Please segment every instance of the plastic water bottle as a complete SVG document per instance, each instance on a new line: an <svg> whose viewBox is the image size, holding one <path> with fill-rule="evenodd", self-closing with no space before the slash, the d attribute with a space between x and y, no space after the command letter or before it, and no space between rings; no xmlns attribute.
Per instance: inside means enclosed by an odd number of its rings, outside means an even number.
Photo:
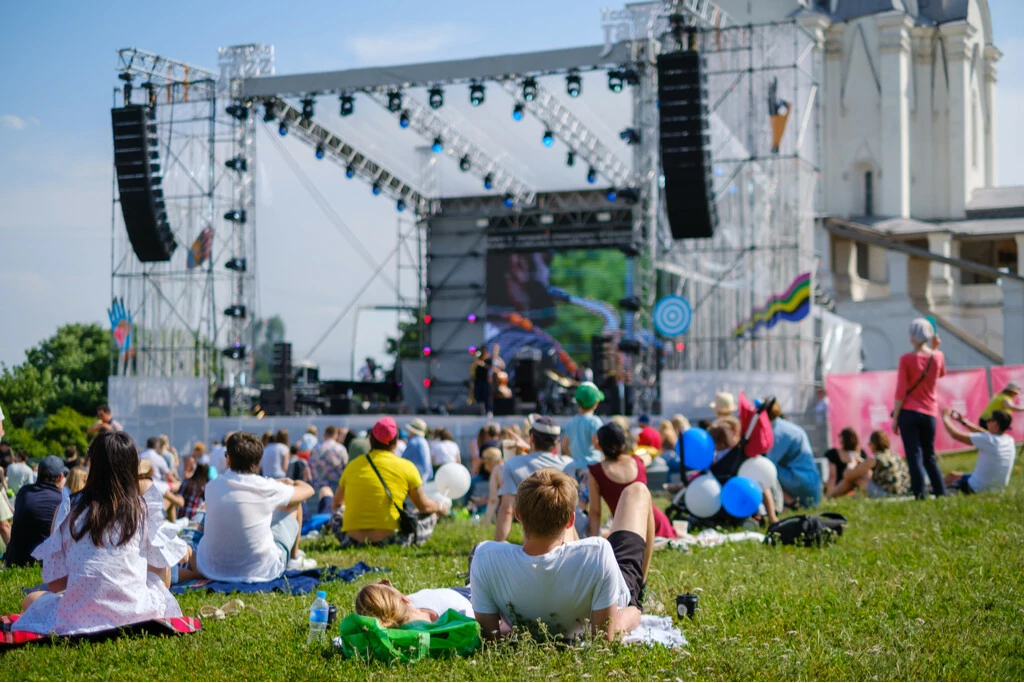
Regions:
<svg viewBox="0 0 1024 683"><path fill-rule="evenodd" d="M307 640L307 645L324 640L329 618L329 605L326 600L326 593L323 591L318 591L317 596L310 609L309 618L309 630Z"/></svg>

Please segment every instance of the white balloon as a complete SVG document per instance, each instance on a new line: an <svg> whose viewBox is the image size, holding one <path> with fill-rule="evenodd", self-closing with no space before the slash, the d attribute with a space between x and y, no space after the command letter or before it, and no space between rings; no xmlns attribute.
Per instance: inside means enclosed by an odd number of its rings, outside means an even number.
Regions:
<svg viewBox="0 0 1024 683"><path fill-rule="evenodd" d="M696 478L685 488L684 499L686 509L697 518L709 518L716 514L721 508L721 486L713 475L707 474Z"/></svg>
<svg viewBox="0 0 1024 683"><path fill-rule="evenodd" d="M457 499L466 495L470 489L472 477L468 469L459 463L449 463L440 467L435 474L434 479L437 491L452 499Z"/></svg>
<svg viewBox="0 0 1024 683"><path fill-rule="evenodd" d="M770 459L764 456L758 456L748 459L743 462L738 471L738 476L745 477L750 479L760 484L763 489L770 489L774 486L778 479L776 466Z"/></svg>

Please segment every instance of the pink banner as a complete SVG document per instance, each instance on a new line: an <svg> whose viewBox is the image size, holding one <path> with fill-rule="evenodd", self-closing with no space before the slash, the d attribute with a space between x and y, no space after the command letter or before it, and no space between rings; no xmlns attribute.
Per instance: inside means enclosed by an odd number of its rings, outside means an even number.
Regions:
<svg viewBox="0 0 1024 683"><path fill-rule="evenodd" d="M1009 382L1013 381L1024 387L1024 364L1014 366L999 366L991 368L992 392L1002 391ZM1024 414L1018 413L1012 413L1013 423L1011 430L1016 441L1024 441ZM1023 403L1018 396L1017 403Z"/></svg>
<svg viewBox="0 0 1024 683"><path fill-rule="evenodd" d="M842 375L829 375L824 379L829 402L828 414L831 445L838 445L840 431L848 426L855 429L866 448L870 434L877 429L889 435L894 452L904 453L901 440L892 434L890 413L893 407L897 376L896 370ZM987 375L984 369L951 371L937 383L937 396L940 409L951 408L962 413L970 419L976 420L989 400ZM935 446L938 452L962 450L963 446L949 437L942 425L938 422ZM1024 365L1020 370L1024 378Z"/></svg>

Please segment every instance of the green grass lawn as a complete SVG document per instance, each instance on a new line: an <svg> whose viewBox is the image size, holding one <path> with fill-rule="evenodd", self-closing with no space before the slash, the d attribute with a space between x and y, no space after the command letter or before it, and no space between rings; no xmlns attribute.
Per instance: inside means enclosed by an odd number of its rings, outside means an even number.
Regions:
<svg viewBox="0 0 1024 683"><path fill-rule="evenodd" d="M701 595L698 617L680 624L691 644L683 650L593 642L570 648L530 641L486 647L469 658L395 666L346 660L329 647L305 648L307 596L258 595L243 598L255 610L220 621L207 621L201 634L178 637L128 637L96 644L32 646L0 655L0 678L11 680L541 680L668 680L683 679L887 680L922 679L1021 680L1024 676L1024 476L1018 463L1010 489L999 496L954 497L936 501L890 503L853 499L823 506L847 515L851 524L836 545L822 549L772 548L750 543L684 552L666 549L654 555L649 594L673 611L675 594L693 590ZM359 560L391 569L390 580L403 591L462 584L470 547L491 535L493 529L459 521L444 523L424 548L339 552L334 541L320 540L303 545L309 554L324 562L348 566ZM39 570L0 571L0 613L18 612L22 587L39 583ZM372 575L348 584L326 584L328 599L347 613L360 586L374 579ZM203 604L222 605L228 598L217 595L189 595L179 601L186 614L196 614ZM972 455L945 457L944 469L971 469Z"/></svg>

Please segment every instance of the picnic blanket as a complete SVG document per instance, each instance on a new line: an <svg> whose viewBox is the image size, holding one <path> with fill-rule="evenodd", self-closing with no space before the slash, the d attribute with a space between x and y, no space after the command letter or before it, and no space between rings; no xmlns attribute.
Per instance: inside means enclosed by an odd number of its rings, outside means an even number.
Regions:
<svg viewBox="0 0 1024 683"><path fill-rule="evenodd" d="M85 640L95 642L126 634L148 633L155 635L174 635L195 633L203 628L199 619L192 617L178 617L152 620L92 633L59 637L63 641ZM0 616L0 651L38 642L49 642L52 636L27 632L10 630L21 615Z"/></svg>
<svg viewBox="0 0 1024 683"><path fill-rule="evenodd" d="M231 582L202 579L172 586L169 591L173 594L181 594L195 590L219 593L254 593L277 592L289 593L293 595L304 595L316 590L320 582L341 581L349 582L366 573L391 571L385 568L369 566L361 561L346 569L335 566L305 570L286 571L282 577L271 581L253 583Z"/></svg>
<svg viewBox="0 0 1024 683"><path fill-rule="evenodd" d="M642 615L640 626L623 636L623 643L637 643L651 645L661 645L671 648L687 646L688 642L683 634L673 623L671 618L666 616Z"/></svg>

